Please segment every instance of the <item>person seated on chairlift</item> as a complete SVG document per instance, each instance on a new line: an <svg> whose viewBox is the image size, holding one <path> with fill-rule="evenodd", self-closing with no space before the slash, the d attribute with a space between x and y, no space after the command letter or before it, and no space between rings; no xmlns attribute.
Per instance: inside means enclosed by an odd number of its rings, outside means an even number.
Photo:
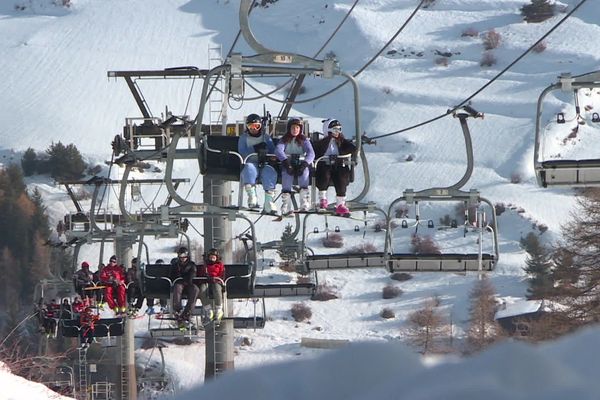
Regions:
<svg viewBox="0 0 600 400"><path fill-rule="evenodd" d="M329 156L329 158L323 159L317 163L315 175L316 179L316 185L319 191L319 208L324 210L328 208L327 190L330 182L333 182L336 193L336 203L335 214L343 216L347 216L351 213L345 203L346 197L346 190L351 178L350 160L346 158L339 158L337 157L356 153L356 147L351 141L345 138L342 132L342 124L336 119L328 119L323 121L323 132L326 136L322 139L314 143L315 156L317 159L324 156Z"/></svg>
<svg viewBox="0 0 600 400"><path fill-rule="evenodd" d="M87 292L83 289L89 288L94 286L94 274L90 270L90 264L86 261L81 262L81 269L77 271L73 274L73 280L74 286L76 293L83 298L91 295L90 291Z"/></svg>
<svg viewBox="0 0 600 400"><path fill-rule="evenodd" d="M179 321L185 321L189 322L192 311L199 293L199 288L195 285L193 280L196 275L197 267L195 263L190 259L187 247L180 247L177 252L177 257L171 261L171 278L173 283L173 312ZM187 302L185 307L182 312L182 296L185 291L187 298Z"/></svg>
<svg viewBox="0 0 600 400"><path fill-rule="evenodd" d="M86 307L80 315L80 342L83 348L87 348L92 341L94 337L95 327L96 322L101 318L97 315L91 307Z"/></svg>
<svg viewBox="0 0 600 400"><path fill-rule="evenodd" d="M45 333L47 337L53 336L57 326L57 320L60 315L60 306L55 299L51 299L50 303L46 304L42 311L43 313L43 326Z"/></svg>
<svg viewBox="0 0 600 400"><path fill-rule="evenodd" d="M212 247L205 255L205 262L202 273L207 280L200 283L200 298L202 302L204 310L204 319L210 321L215 320L220 321L223 316L223 296L222 287L225 277L225 268L218 250ZM209 291L212 292L214 300L214 312L209 298Z"/></svg>
<svg viewBox="0 0 600 400"><path fill-rule="evenodd" d="M311 207L310 194L309 189L310 165L314 160L314 151L311 142L303 133L303 122L298 118L289 118L287 125L286 133L276 146L275 153L278 159L282 164L282 198L281 215L289 215L292 211L291 195L294 177L298 177L298 184L300 188L301 211L308 211ZM299 159L303 156L304 160Z"/></svg>
<svg viewBox="0 0 600 400"><path fill-rule="evenodd" d="M72 317L72 310L71 305L68 298L64 298L62 303L61 305L60 318L63 319L71 319Z"/></svg>
<svg viewBox="0 0 600 400"><path fill-rule="evenodd" d="M73 313L78 314L80 314L84 310L86 306L84 302L82 301L80 297L76 296L72 304L72 309Z"/></svg>
<svg viewBox="0 0 600 400"><path fill-rule="evenodd" d="M246 128L238 140L238 151L244 159L252 153L257 153L257 155L250 157L244 167L241 173L241 178L247 197L248 208L253 209L259 209L258 199L256 191L256 185L258 178L261 181L265 194L263 206L263 212L267 214L275 214L277 211L274 201L275 195L275 189L277 182L277 172L269 162L274 160L268 160L266 154L274 154L275 147L271 137L266 130L259 115L255 114L249 114L246 119Z"/></svg>
<svg viewBox="0 0 600 400"><path fill-rule="evenodd" d="M130 305L130 314L133 316L137 315L137 313L142 306L144 299L142 295L138 279L138 258L134 257L131 261L131 267L127 271L127 298Z"/></svg>
<svg viewBox="0 0 600 400"><path fill-rule="evenodd" d="M104 267L100 274L101 283L106 286L105 289L105 298L108 305L117 315L126 313L126 279L123 266L118 265L116 256L114 255L110 258L108 266ZM114 297L116 291L116 302Z"/></svg>

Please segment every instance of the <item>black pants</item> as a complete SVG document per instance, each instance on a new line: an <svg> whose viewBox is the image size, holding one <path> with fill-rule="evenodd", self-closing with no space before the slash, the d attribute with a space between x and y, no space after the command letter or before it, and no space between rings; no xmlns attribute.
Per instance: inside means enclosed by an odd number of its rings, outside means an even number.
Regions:
<svg viewBox="0 0 600 400"><path fill-rule="evenodd" d="M338 197L346 196L346 189L350 181L350 176L351 172L349 167L330 165L321 162L317 164L315 177L316 179L316 185L319 190L323 191L327 189L332 180Z"/></svg>
<svg viewBox="0 0 600 400"><path fill-rule="evenodd" d="M199 292L199 290L197 286L193 284L186 284L179 282L174 285L173 292L173 311L178 312L183 308L181 303L182 295L185 292L188 300L185 308L184 312L191 313L192 309L195 305Z"/></svg>
<svg viewBox="0 0 600 400"><path fill-rule="evenodd" d="M133 306L135 308L139 309L142 307L144 298L142 296L141 291L137 283L135 282L129 285L127 289L127 297L129 305Z"/></svg>

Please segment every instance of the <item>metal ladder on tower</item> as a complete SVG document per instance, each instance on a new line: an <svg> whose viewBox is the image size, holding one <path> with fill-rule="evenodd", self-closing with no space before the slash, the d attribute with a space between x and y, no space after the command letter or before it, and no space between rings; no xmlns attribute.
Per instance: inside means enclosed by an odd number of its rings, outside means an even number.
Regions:
<svg viewBox="0 0 600 400"><path fill-rule="evenodd" d="M225 78L222 74L211 78L211 86L208 102L210 134L221 134L221 132L225 132L226 114L227 107L226 105L224 93ZM209 60L209 70L223 63L222 54L222 46L220 45L208 48ZM221 129L219 132L217 126L221 125Z"/></svg>
<svg viewBox="0 0 600 400"><path fill-rule="evenodd" d="M125 335L117 338L117 343L121 342L120 343L120 353L121 361L120 359L121 371L120 370L121 381L120 385L121 391L121 400L129 400L129 381L128 358L128 351L129 341Z"/></svg>
<svg viewBox="0 0 600 400"><path fill-rule="evenodd" d="M79 347L78 352L78 367L79 377L77 397L78 400L88 400L88 391L87 368L87 347Z"/></svg>
<svg viewBox="0 0 600 400"><path fill-rule="evenodd" d="M214 364L213 366L212 377L216 379L220 377L227 370L224 359L225 361L227 358L227 354L221 354L224 352L218 349L225 349L226 347L224 341L226 337L224 330L218 328L221 328L214 323L210 323L207 327L205 334L213 335L213 345L212 347Z"/></svg>

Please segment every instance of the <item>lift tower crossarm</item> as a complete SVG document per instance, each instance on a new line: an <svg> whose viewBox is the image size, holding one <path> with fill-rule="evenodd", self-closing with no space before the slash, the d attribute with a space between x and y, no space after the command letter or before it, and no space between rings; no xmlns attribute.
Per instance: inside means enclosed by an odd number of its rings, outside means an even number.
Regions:
<svg viewBox="0 0 600 400"><path fill-rule="evenodd" d="M204 76L207 72L207 70L201 70L196 67L179 67L177 68L173 68L161 70L135 71L108 71L106 75L110 78L124 78L144 118L151 118L151 114L143 97L134 80L134 79L153 78L163 78L165 79L171 77L175 78L180 77L193 78L191 77Z"/></svg>

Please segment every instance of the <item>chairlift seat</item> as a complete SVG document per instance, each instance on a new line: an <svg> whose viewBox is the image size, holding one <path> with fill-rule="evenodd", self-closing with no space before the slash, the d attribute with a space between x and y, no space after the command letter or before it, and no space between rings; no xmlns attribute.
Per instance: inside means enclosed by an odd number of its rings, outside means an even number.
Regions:
<svg viewBox="0 0 600 400"><path fill-rule="evenodd" d="M219 150L219 153L208 151L204 152L204 147L202 150L203 154L206 154L201 167L201 174L209 174L217 176L221 179L229 181L240 181L241 161L237 154L231 154L231 152L237 153L238 149L238 143L239 137L235 136L224 136L208 135L206 138L209 148Z"/></svg>
<svg viewBox="0 0 600 400"><path fill-rule="evenodd" d="M423 254L399 254L391 254L388 263L390 272L395 272L442 271L440 272L449 271L453 272L460 271L479 271L479 255L476 253L467 253ZM482 253L482 270L487 271L492 271L495 264L495 256L488 253Z"/></svg>
<svg viewBox="0 0 600 400"><path fill-rule="evenodd" d="M265 325L265 319L262 317L235 317L233 318L223 318L223 320L229 319L233 319L233 325L234 329L263 329Z"/></svg>
<svg viewBox="0 0 600 400"><path fill-rule="evenodd" d="M295 284L256 284L254 287L254 296L266 298L273 297L282 297L305 296L311 296L316 292L316 287L314 283L299 283Z"/></svg>
<svg viewBox="0 0 600 400"><path fill-rule="evenodd" d="M94 337L122 336L124 333L124 318L118 317L120 318L115 318L101 319L95 323L93 334L91 330L90 333ZM79 337L81 329L80 322L79 320L62 320L60 328L61 328L62 336L67 337Z"/></svg>
<svg viewBox="0 0 600 400"><path fill-rule="evenodd" d="M147 264L140 267L141 276L140 285L141 291L143 296L148 298L169 299L170 297L171 287L170 274L171 268L170 264Z"/></svg>
<svg viewBox="0 0 600 400"><path fill-rule="evenodd" d="M539 183L544 187L553 186L600 186L600 159L568 160L550 160L541 162L539 165L536 165L536 172Z"/></svg>
<svg viewBox="0 0 600 400"><path fill-rule="evenodd" d="M141 267L141 283L142 295L146 297L164 299L169 299L171 295L171 264L148 264ZM225 264L225 279L227 287L227 298L247 298L252 297L252 283L251 268L249 264ZM206 278L193 278L197 283L201 283Z"/></svg>
<svg viewBox="0 0 600 400"><path fill-rule="evenodd" d="M350 253L340 254L318 255L310 255L305 258L305 266L307 271L337 269L351 269L358 268L387 267L384 252L376 252L374 253Z"/></svg>
<svg viewBox="0 0 600 400"><path fill-rule="evenodd" d="M174 337L193 336L197 336L199 330L195 327L183 330L175 327L164 327L160 328L154 328L150 329L150 333L151 337L155 338L160 337Z"/></svg>

